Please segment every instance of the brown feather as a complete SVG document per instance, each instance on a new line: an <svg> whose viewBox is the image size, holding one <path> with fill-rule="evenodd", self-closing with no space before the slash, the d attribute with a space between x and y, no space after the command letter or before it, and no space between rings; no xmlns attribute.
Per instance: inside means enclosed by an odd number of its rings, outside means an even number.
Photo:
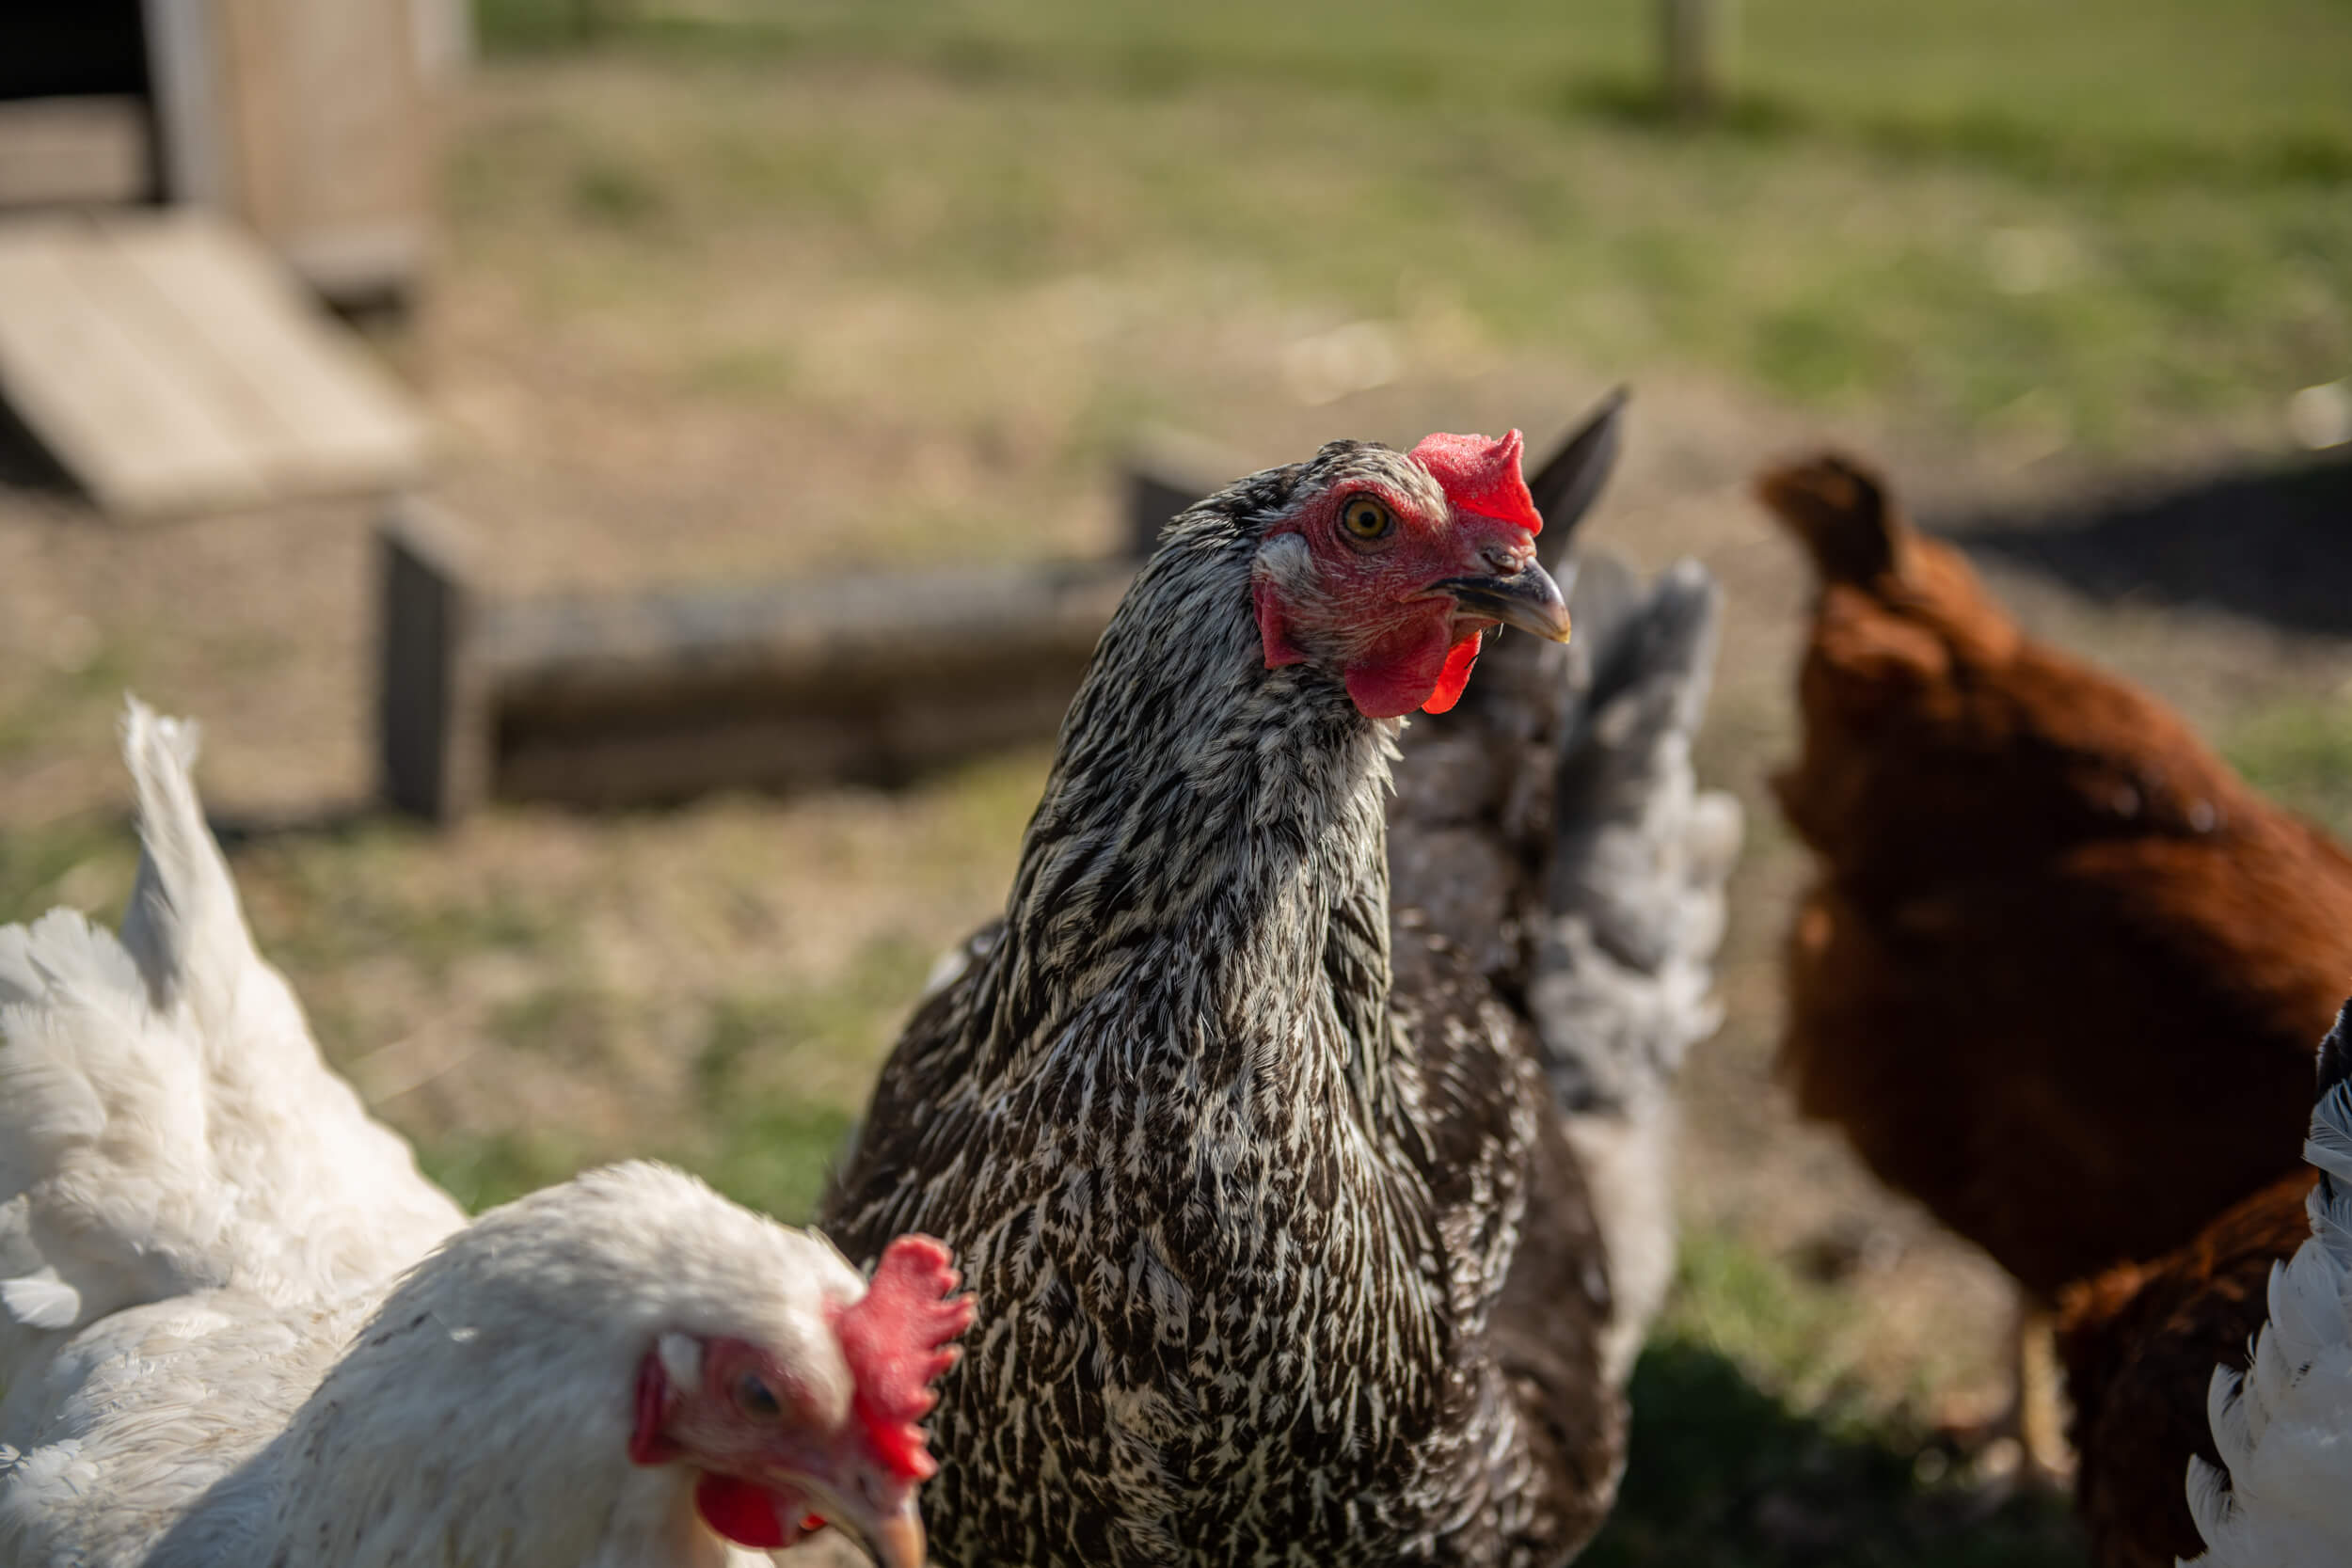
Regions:
<svg viewBox="0 0 2352 1568"><path fill-rule="evenodd" d="M2230 1210L2189 1244L2149 1263L2122 1265L2064 1291L2059 1304L2058 1345L2074 1411L2070 1436L2080 1456L2075 1496L2099 1561L2110 1568L2169 1568L2206 1550L2187 1506L2185 1480L2192 1453L2221 1465L2208 1419L2206 1395L2216 1367L2245 1371L2251 1341L2267 1319L2266 1291L2272 1266L2290 1258L2312 1234L2305 1202L2316 1174L2308 1170L2284 1179Z"/></svg>
<svg viewBox="0 0 2352 1568"><path fill-rule="evenodd" d="M2172 713L2138 689L2021 636L1952 547L1912 532L1857 463L1828 458L1768 476L1759 489L1793 531L1831 557L1801 675L1802 752L1775 785L1788 820L1820 861L1788 942L1789 1002L1782 1062L1805 1114L1837 1124L1879 1176L1922 1201L2043 1298L2113 1263L2164 1254L2246 1195L2295 1171L2310 1103L2311 1053L2352 976L2352 856L2246 785ZM1857 575L1855 537L1885 541L1889 568ZM1845 528L1839 502L1867 507L1869 517Z"/></svg>

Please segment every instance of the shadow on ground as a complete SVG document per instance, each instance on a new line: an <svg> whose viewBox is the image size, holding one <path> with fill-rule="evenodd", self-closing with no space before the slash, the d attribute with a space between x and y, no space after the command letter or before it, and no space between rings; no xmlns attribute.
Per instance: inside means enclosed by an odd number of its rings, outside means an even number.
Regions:
<svg viewBox="0 0 2352 1568"><path fill-rule="evenodd" d="M1635 1415L1629 1469L1611 1522L1579 1560L1580 1568L2085 1568L2085 1549L2064 1500L2044 1494L1922 1479L1935 1467L1857 1422L1797 1413L1756 1386L1730 1360L1702 1346L1670 1341L1646 1349L1634 1374L1630 1399Z"/></svg>
<svg viewBox="0 0 2352 1568"><path fill-rule="evenodd" d="M2352 455L2339 455L2271 468L2221 475L2181 489L2031 516L1937 518L1935 531L1971 550L2041 569L2094 599L2110 601L2137 594L2174 603L2202 603L2302 632L2352 637Z"/></svg>

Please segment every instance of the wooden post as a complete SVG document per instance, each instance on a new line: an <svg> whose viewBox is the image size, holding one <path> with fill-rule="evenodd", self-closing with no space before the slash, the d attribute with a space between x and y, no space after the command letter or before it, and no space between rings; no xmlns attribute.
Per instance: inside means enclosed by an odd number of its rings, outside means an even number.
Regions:
<svg viewBox="0 0 2352 1568"><path fill-rule="evenodd" d="M452 524L422 501L412 498L400 501L379 529L378 724L380 787L385 800L396 807L438 823L453 821L479 799L487 782L489 740L478 659L472 642L476 610L459 569L460 547Z"/></svg>
<svg viewBox="0 0 2352 1568"><path fill-rule="evenodd" d="M432 212L428 52L450 47L453 28L429 17L451 0L142 0L167 192L174 201L199 203L231 214L256 231L322 294L339 303L368 304L404 299L421 277Z"/></svg>
<svg viewBox="0 0 2352 1568"><path fill-rule="evenodd" d="M1231 482L1250 472L1250 465L1244 459L1203 438L1165 427L1150 427L1136 435L1127 460L1125 475L1125 550L1136 561L1147 560L1155 550L1161 531L1180 514Z"/></svg>
<svg viewBox="0 0 2352 1568"><path fill-rule="evenodd" d="M1661 0L1664 103L1676 118L1693 120L1710 116L1721 106L1732 0Z"/></svg>

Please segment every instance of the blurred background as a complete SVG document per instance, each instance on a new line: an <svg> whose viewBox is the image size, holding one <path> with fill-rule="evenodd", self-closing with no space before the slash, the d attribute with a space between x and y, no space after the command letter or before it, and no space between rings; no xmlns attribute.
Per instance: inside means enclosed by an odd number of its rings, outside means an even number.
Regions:
<svg viewBox="0 0 2352 1568"><path fill-rule="evenodd" d="M1690 1070L1681 1288L1637 1379L1633 1467L1593 1563L2079 1563L2065 1506L1946 1438L1998 1403L2010 1290L1989 1262L1871 1182L1835 1138L1798 1125L1772 1076L1781 930L1805 869L1766 791L1788 751L1805 574L1743 490L1758 463L1835 437L1888 464L1932 529L1959 534L2026 626L2122 671L2185 710L2258 784L2343 832L2352 813L2352 10L2340 0L1959 0L1903 8L1850 0L1195 0L1187 6L1014 0L91 0L0 16L0 920L65 903L117 915L135 865L112 732L125 689L207 725L206 782L263 944L302 995L327 1053L464 1200L482 1205L622 1152L667 1155L786 1218L802 1216L933 955L999 906L1073 668L1158 491L1301 455L1325 438L1522 426L1539 451L1613 383L1635 388L1625 462L1587 536L1650 567L1697 554L1731 594L1701 774L1747 801L1751 833L1721 979L1729 1020ZM862 584L916 581L963 643L1009 652L917 656Z"/></svg>

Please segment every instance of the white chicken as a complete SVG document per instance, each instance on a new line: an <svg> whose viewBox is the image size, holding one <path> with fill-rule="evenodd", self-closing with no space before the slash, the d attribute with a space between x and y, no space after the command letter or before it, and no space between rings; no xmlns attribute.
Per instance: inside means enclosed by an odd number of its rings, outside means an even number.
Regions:
<svg viewBox="0 0 2352 1568"><path fill-rule="evenodd" d="M863 1538L887 1568L918 1568L924 1552L916 1493L934 1467L917 1423L972 1312L942 1245L920 1236L894 1241L869 1286L824 1240L755 1216L681 1173L641 1163L595 1171L486 1214L471 1225L321 1059L289 988L258 956L190 780L196 734L133 704L124 728L146 852L119 941L64 910L0 935L0 1565L170 1568L298 1563L339 1568L429 1561L455 1568L706 1568L751 1562L834 1521Z"/></svg>
<svg viewBox="0 0 2352 1568"><path fill-rule="evenodd" d="M2352 1002L2347 1004L2320 1049L2319 1093L2303 1155L2321 1174L2307 1201L2312 1234L2289 1261L2273 1265L2268 1291L2269 1321L2257 1338L2250 1369L2242 1376L2225 1368L2216 1369L2208 1396L2209 1419L2226 1471L2192 1455L2188 1476L2189 1507L2209 1551L2194 1561L2205 1568L2337 1568L2352 1560Z"/></svg>

